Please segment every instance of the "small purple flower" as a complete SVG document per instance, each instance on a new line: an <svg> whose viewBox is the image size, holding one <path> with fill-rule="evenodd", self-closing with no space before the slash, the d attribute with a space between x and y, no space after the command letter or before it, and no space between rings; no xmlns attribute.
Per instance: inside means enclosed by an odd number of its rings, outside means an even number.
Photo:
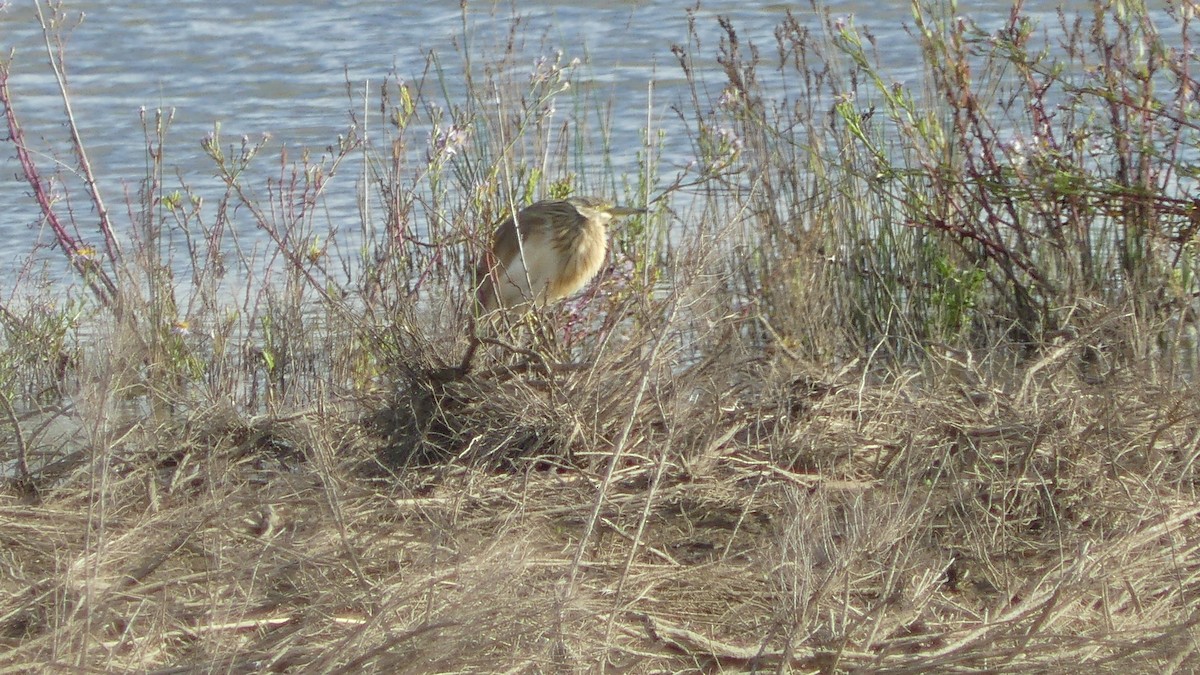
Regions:
<svg viewBox="0 0 1200 675"><path fill-rule="evenodd" d="M457 125L453 125L446 130L435 129L430 138L430 159L447 158L454 157L466 143L469 135L466 129Z"/></svg>
<svg viewBox="0 0 1200 675"><path fill-rule="evenodd" d="M730 149L731 155L741 150L743 146L743 142L734 129L728 126L717 129L717 135L723 145Z"/></svg>
<svg viewBox="0 0 1200 675"><path fill-rule="evenodd" d="M741 98L740 92L732 87L725 87L722 92L717 102L718 107L723 108L731 108L735 106L740 102Z"/></svg>
<svg viewBox="0 0 1200 675"><path fill-rule="evenodd" d="M533 69L530 75L530 83L539 84L551 81L558 78L562 70L560 65L563 54L562 49L555 51L552 59L545 56L541 56L535 61Z"/></svg>

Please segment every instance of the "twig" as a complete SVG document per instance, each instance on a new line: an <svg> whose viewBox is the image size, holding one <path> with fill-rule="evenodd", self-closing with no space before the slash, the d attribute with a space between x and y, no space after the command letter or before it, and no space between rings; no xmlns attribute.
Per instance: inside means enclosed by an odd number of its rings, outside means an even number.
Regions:
<svg viewBox="0 0 1200 675"><path fill-rule="evenodd" d="M0 402L13 428L16 451L16 469L18 482L32 486L31 475L28 464L27 447L20 424L8 395L0 392Z"/></svg>
<svg viewBox="0 0 1200 675"><path fill-rule="evenodd" d="M592 512L581 535L571 567L567 587L567 593L573 592L580 565L592 533L598 522L610 488L637 419L637 412L648 388L653 364L669 332L664 330L659 332L646 359L646 368L640 380L640 384L631 404L629 415L619 437L616 441L596 497ZM671 325L676 312L677 304L672 300L664 325Z"/></svg>
<svg viewBox="0 0 1200 675"><path fill-rule="evenodd" d="M57 55L50 42L51 31L45 20L40 1L34 0L49 63L54 74L62 101L73 148L76 154L81 174L99 218L99 227L105 239L108 258L115 266L121 258L120 247L112 228L107 209L101 195L83 142L78 129L67 88L65 74L62 67L62 55L60 50Z"/></svg>
<svg viewBox="0 0 1200 675"><path fill-rule="evenodd" d="M117 287L105 270L83 253L87 249L80 240L69 232L55 210L48 188L34 162L25 141L22 128L17 118L8 84L9 68L7 62L0 62L0 103L4 108L9 141L13 144L25 180L30 186L46 222L54 233L57 242L71 265L79 274L104 307L114 307L118 294Z"/></svg>

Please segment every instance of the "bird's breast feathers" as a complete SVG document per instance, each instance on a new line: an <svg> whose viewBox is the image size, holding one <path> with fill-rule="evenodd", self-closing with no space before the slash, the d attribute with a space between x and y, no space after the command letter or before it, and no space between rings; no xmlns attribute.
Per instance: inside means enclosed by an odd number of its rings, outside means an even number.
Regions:
<svg viewBox="0 0 1200 675"><path fill-rule="evenodd" d="M563 249L545 242L524 241L524 245L502 270L500 294L502 303L507 306L514 306L530 300L540 303L556 300L570 295L584 286L599 270L603 263L606 252L606 242L603 230L596 232L583 233Z"/></svg>

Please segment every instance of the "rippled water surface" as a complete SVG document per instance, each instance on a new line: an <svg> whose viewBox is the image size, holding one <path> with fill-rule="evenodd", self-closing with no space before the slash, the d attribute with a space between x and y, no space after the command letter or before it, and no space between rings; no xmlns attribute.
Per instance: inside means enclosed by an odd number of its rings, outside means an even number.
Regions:
<svg viewBox="0 0 1200 675"><path fill-rule="evenodd" d="M331 2L198 0L174 2L77 0L65 3L68 14L84 19L69 35L66 59L75 115L116 222L128 222L126 200L135 197L147 167L139 110L173 110L174 119L166 145L166 166L199 191L219 189L199 142L219 122L225 141L271 135L268 152L301 147L325 148L348 126L348 109L362 104L347 97L347 80L358 91L393 72L402 79L419 77L430 51L453 56L465 39L473 55L486 58L502 51L514 16L518 16L531 69L535 56L561 49L567 59L581 58L583 80L573 84L598 90L595 101L614 101L612 143L615 157L635 157L646 120L647 85L653 81L656 117L666 126L665 154L685 151L684 139L669 128L668 106L686 96L671 45L688 41L689 2L521 2L514 6L468 2L465 18L457 3L345 0ZM47 67L33 3L23 0L0 9L0 48L15 50L11 85L26 132L36 146L66 149L61 103ZM691 6L702 41L700 66L717 70L718 15L730 17L744 42L753 40L773 50L773 28L790 6L809 24L820 20L807 5L723 1ZM907 2L830 2L829 11L871 28L899 80L916 75L920 57L903 24L911 19ZM6 269L27 254L38 235L36 208L18 174L11 145L0 150L0 263ZM354 178L330 190L332 220L356 221ZM971 10L982 26L998 25L1008 11L999 3L979 3L996 9ZM1026 2L1026 11L1051 19L1054 4ZM453 69L448 70L450 87L456 85Z"/></svg>

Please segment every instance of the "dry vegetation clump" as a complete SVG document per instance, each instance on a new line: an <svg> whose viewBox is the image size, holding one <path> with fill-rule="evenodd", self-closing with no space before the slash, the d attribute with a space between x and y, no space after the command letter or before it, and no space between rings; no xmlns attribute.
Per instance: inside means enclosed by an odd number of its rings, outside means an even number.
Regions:
<svg viewBox="0 0 1200 675"><path fill-rule="evenodd" d="M914 374L880 380L859 366L818 374L785 360L754 366L770 380L760 391L725 398L726 414L701 415L686 386L649 392L636 410L626 398L612 417L635 420L623 449L593 419L570 445L598 453L581 461L548 450L512 455L503 471L486 462L443 460L436 469L379 465L385 445L352 417L334 410L247 420L227 410L196 413L170 427L132 426L114 445L98 450L31 500L11 491L0 515L4 551L2 622L6 666L151 670L172 664L200 670L399 671L591 670L600 664L643 672L662 670L783 668L885 672L1062 670L1085 664L1103 671L1186 671L1195 666L1197 549L1196 400L1129 374L1101 384L1085 383L1073 363L1028 385L975 372L971 382ZM558 375L561 388L584 387L591 371ZM622 449L607 483L605 461Z"/></svg>
<svg viewBox="0 0 1200 675"><path fill-rule="evenodd" d="M0 61L0 97L13 147L76 285L18 289L0 308L0 671L277 672L1192 672L1200 670L1200 407L1194 389L1196 312L1194 166L1182 131L1197 128L1187 38L1192 14L1171 7L1185 44L1165 44L1145 10L1099 6L1075 23L1062 16L1059 63L1018 8L998 32L918 2L912 32L925 54L925 100L885 77L869 33L821 12L781 17L774 62L721 21L719 88L707 83L698 36L674 49L695 105L675 107L697 160L666 180L650 133L636 176L599 175L585 150L607 145L585 116L551 125L556 96L592 111L582 65L561 55L539 60L527 81L502 81L525 63L520 22L500 55L461 60L471 87L455 102L445 81L388 81L375 93L382 131L368 142L357 118L333 146L288 162L261 189L246 178L268 142L202 140L221 186L209 201L162 166L169 113L145 115L150 174L128 208L132 223L85 225L51 199L7 82L12 61ZM493 223L533 198L605 190L650 209L615 234L611 268L580 297L485 330L472 368L457 369L470 341L471 271ZM350 163L363 167L357 233L321 220ZM59 184L106 215L82 146L71 145L82 176L58 175ZM245 218L267 241L265 262L224 238ZM55 74L64 67L59 13L46 26ZM429 73L453 72L431 53Z"/></svg>

